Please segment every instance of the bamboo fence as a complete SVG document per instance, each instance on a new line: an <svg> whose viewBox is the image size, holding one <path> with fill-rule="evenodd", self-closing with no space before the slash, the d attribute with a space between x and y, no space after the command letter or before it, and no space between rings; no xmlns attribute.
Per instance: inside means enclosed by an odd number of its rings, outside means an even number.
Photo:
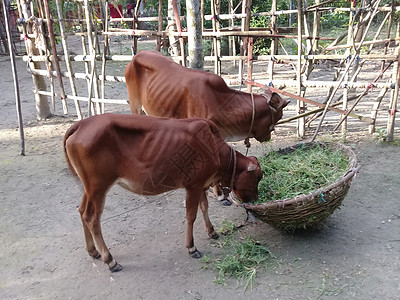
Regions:
<svg viewBox="0 0 400 300"><path fill-rule="evenodd" d="M270 12L252 12L250 0L228 1L228 11L221 12L220 1L211 0L211 11L202 13L203 24L203 40L212 40L212 53L204 57L205 62L213 62L215 74L221 75L223 62L237 63L238 81L247 80L247 89L250 93L254 85L274 87L276 92L296 99L296 114L281 123L297 120L297 136L304 136L308 123L320 119L312 139L317 138L328 110L341 114L341 119L334 129L341 127L345 135L347 128L347 117L356 118L367 124L370 134L376 130L375 124L378 114L387 116L387 140L393 140L400 80L399 17L396 25L394 15L400 8L393 0L391 5L382 5L380 0L370 1L350 1L350 7L333 7L334 1L315 0L313 5L306 6L307 1L298 0L296 9L278 10L278 1L272 0ZM173 17L162 15L162 0L152 16L139 16L139 0L133 10L133 15L128 15L124 6L119 17L111 16L110 5L117 5L116 1L106 0L67 0L62 3L73 3L76 12L68 15L61 5L62 1L56 0L56 11L51 15L48 0L25 1L19 0L20 22L23 26L26 43L36 44L40 37L37 31L31 30L36 19L42 21L46 49L39 52L30 52L22 58L28 62L34 81L38 78L49 78L51 91L35 86L35 94L61 100L62 112L68 114L67 100L73 102L78 119L104 112L104 104L128 104L127 99L109 99L105 90L106 83L125 82L123 74L105 75L111 63L129 62L138 50L139 37L146 36L157 40L156 50L160 51L165 40L173 36L181 54L171 56L176 62L186 65L185 40L188 34L180 22L185 22L185 17L181 16L175 1ZM349 14L349 24L347 32L339 32L337 37L321 36L320 19L323 14L342 13ZM111 54L110 47L115 37L132 39L132 53ZM379 91L366 117L353 112L359 102L367 95ZM271 39L270 55L255 55L254 42L257 38ZM312 72L319 66L334 61L338 67L331 70L331 79L320 79ZM360 80L362 74L371 73L364 67L371 63L383 65L374 80ZM254 81L253 66L254 62L265 63L265 77ZM255 17L269 17L269 26L265 28L250 27L250 20ZM295 27L278 27L278 19L287 16L298 18ZM72 51L67 40L74 36L82 40L82 54L76 54L76 48ZM308 100L316 89L326 91L326 97L316 104ZM296 41L297 53L290 54L285 45L286 40ZM229 55L223 55L221 48L221 39L229 39ZM76 80L86 81L87 91L78 90ZM79 62L85 71L75 72L72 65ZM68 78L70 93L65 92L63 77ZM31 9L31 18L24 18L23 9ZM279 74L281 65L287 66L287 75ZM155 23L154 30L146 29L141 25ZM358 89L364 89L354 99L350 94ZM55 91L53 78L57 77L59 92ZM388 97L387 110L380 109ZM372 23L378 23L379 27L372 32ZM61 39L61 50L54 42ZM65 65L66 70L61 70L60 61ZM222 25L224 19L228 25L225 29ZM39 63L45 63L47 67L42 69ZM397 27L395 36L391 27ZM243 75L247 63L247 76ZM239 42L239 50L235 45L235 41ZM349 108L349 103L355 99L353 105ZM322 42L331 44L323 47ZM81 108L83 102L87 110ZM340 102L341 109L336 108ZM313 110L310 105L318 107ZM97 61L101 67L96 67Z"/></svg>

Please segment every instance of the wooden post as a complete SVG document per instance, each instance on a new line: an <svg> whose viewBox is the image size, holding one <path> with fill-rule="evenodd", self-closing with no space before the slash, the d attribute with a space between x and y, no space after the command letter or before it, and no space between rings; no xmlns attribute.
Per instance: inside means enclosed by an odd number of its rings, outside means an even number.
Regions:
<svg viewBox="0 0 400 300"><path fill-rule="evenodd" d="M66 66L69 74L69 78L72 94L74 97L78 96L76 89L75 82L75 81L72 74L73 74L72 66L71 64L69 52L67 41L67 38L65 34L65 30L63 17L61 5L60 0L56 0L57 11L59 20L60 31L62 39L62 44L64 52L65 59L66 61ZM74 99L75 106L76 108L77 116L79 120L82 119L82 115L80 105L78 101L79 100Z"/></svg>
<svg viewBox="0 0 400 300"><path fill-rule="evenodd" d="M180 14L178 9L177 2L176 0L172 0L172 3L175 20L176 24L179 34L180 51L181 57L181 64L184 66L186 66L186 61L184 45L184 41L182 36L181 35L182 30L180 20Z"/></svg>
<svg viewBox="0 0 400 300"><path fill-rule="evenodd" d="M89 81L90 81L89 85L88 104L88 115L90 116L95 114L94 108L92 100L93 91L94 83L98 79L94 77L96 76L97 78L96 71L96 55L92 55L92 57L91 64L92 68ZM97 39L95 39L94 42L94 48L96 47ZM97 109L97 113L101 113L98 111ZM97 107L99 104L100 103L97 103ZM95 97L98 98L98 96Z"/></svg>
<svg viewBox="0 0 400 300"><path fill-rule="evenodd" d="M391 96L389 108L389 113L387 127L387 135L386 140L387 142L391 142L394 140L394 136L395 118L397 110L397 102L399 93L400 75L400 41L397 47L397 48L397 51L398 59L396 63L395 61L394 68L393 77L391 78L395 79L395 87L391 94ZM396 37L400 37L400 21L399 19L397 26L397 30Z"/></svg>
<svg viewBox="0 0 400 300"><path fill-rule="evenodd" d="M250 20L251 14L251 8L252 0L242 0L242 14L246 14L246 18L242 18L241 25L241 30L242 32L250 30L249 29ZM247 49L247 39L246 37L242 37L240 45L240 56L244 56ZM244 64L243 60L239 60L239 80L242 81L243 75L243 68Z"/></svg>
<svg viewBox="0 0 400 300"><path fill-rule="evenodd" d="M41 95L36 92L41 91L46 91L46 83L44 80L43 76L39 76L32 74L32 78L34 86L35 91L36 112L36 117L38 120L42 120L46 119L51 116L50 108L48 102L47 96ZM40 51L35 47L35 43L26 35L28 34L27 29L28 25L24 24L23 27L23 32L25 40L25 45L29 56L37 55ZM26 0L17 0L19 15L19 17L29 21L31 14L28 8L28 4ZM28 64L30 69L42 69L39 62L30 61Z"/></svg>
<svg viewBox="0 0 400 300"><path fill-rule="evenodd" d="M302 90L302 72L301 74L302 68L302 64L301 60L302 52L302 0L298 0L297 2L298 8L297 6L298 11L297 15L298 29L298 37L297 41L298 45L297 80L297 93L300 97L301 96ZM305 120L304 118L301 118L297 119L297 136L302 138L305 134ZM300 114L304 113L304 110L305 106L303 101L298 100L297 103L297 113Z"/></svg>
<svg viewBox="0 0 400 300"><path fill-rule="evenodd" d="M63 82L62 79L61 72L59 64L57 51L55 42L55 38L53 28L53 21L51 16L50 11L48 0L42 0L44 1L45 11L47 22L48 31L51 45L53 57L53 60L57 75L58 82L60 87L60 95L62 103L63 109L64 114L68 114L68 108L66 102Z"/></svg>
<svg viewBox="0 0 400 300"><path fill-rule="evenodd" d="M102 99L105 99L105 80L106 54L109 48L109 39L108 35L104 35L104 45L102 59L102 63L101 90L101 95ZM108 17L108 1L105 1L104 5L105 5L103 12L104 13L103 18L104 16L104 31L108 31L109 26ZM101 111L104 113L104 103L102 103Z"/></svg>
<svg viewBox="0 0 400 300"><path fill-rule="evenodd" d="M92 25L89 6L89 2L88 0L84 0L85 13L87 28L88 37L88 41L90 53L90 55L95 57L96 55L96 43L93 42L97 40L97 33L95 37L93 36ZM90 85L93 85L93 88L95 92L95 97L99 99L98 84L98 78L96 70L96 59L92 60L92 72L94 72L94 80L90 81ZM101 109L99 103L96 103L96 111L98 114L101 113ZM90 94L92 89L90 86L89 88L89 92Z"/></svg>
<svg viewBox="0 0 400 300"><path fill-rule="evenodd" d="M369 125L369 133L372 134L375 132L375 128L376 120L379 108L383 99L386 94L388 90L388 88L382 88L377 98L374 99L374 103L372 108L370 117L375 121L372 122L374 123Z"/></svg>
<svg viewBox="0 0 400 300"><path fill-rule="evenodd" d="M136 5L134 11L134 19L135 19L133 23L133 27L134 31L139 28L138 20L139 10L141 3L142 0L138 0L136 3ZM132 54L135 55L137 54L137 44L138 38L135 34L133 37L133 49Z"/></svg>
<svg viewBox="0 0 400 300"><path fill-rule="evenodd" d="M235 42L235 38L233 37L228 37L229 40L228 45L229 56L233 56L236 55ZM229 14L233 14L234 13L233 8L233 0L228 0L228 12ZM229 27L232 27L233 29L234 23L234 19L232 18L230 19L229 20ZM235 60L234 63L236 62ZM205 0L201 0L203 1Z"/></svg>
<svg viewBox="0 0 400 300"><path fill-rule="evenodd" d="M218 75L222 74L221 73L221 63L219 59L220 55L220 42L219 38L215 37L213 37L213 41L214 57L215 57L214 64L214 73ZM212 22L213 32L215 33L219 31L217 23L219 23L217 20L217 11L216 2L215 0L211 0L211 8Z"/></svg>
<svg viewBox="0 0 400 300"><path fill-rule="evenodd" d="M395 9L394 11L395 5L395 0L392 0L391 7L391 9L388 24L387 30L386 37L388 40L390 38L391 28L393 20ZM387 54L389 45L390 43L388 42L385 46L383 55L385 56ZM382 61L381 70L383 70L385 65L385 60Z"/></svg>
<svg viewBox="0 0 400 300"><path fill-rule="evenodd" d="M248 41L248 45L247 68L247 79L248 81L252 81L253 62L253 37L249 37ZM247 92L251 93L252 91L252 86L251 84L247 84Z"/></svg>
<svg viewBox="0 0 400 300"><path fill-rule="evenodd" d="M277 38L273 38L272 41L270 50L271 52L271 58L268 63L268 72L269 80L272 81L273 79L274 62L274 58L273 56L277 54L278 46L278 42ZM275 13L277 9L277 0L272 0L271 7L271 13L273 13L273 15L271 17L271 28L272 34L277 34L277 17L274 13Z"/></svg>
<svg viewBox="0 0 400 300"><path fill-rule="evenodd" d="M21 141L20 144L21 150L19 155L25 156L25 147L24 130L23 126L22 113L20 97L19 90L18 77L15 60L15 56L14 51L12 45L12 39L11 32L9 24L9 14L8 9L6 5L5 0L2 0L4 15L5 20L5 24L7 35L9 51L10 56L14 82L14 89L16 101L17 118L20 136Z"/></svg>
<svg viewBox="0 0 400 300"><path fill-rule="evenodd" d="M162 32L163 15L162 14L162 0L159 0L158 7L158 31L159 33ZM161 50L161 42L162 44L161 36L157 36L157 45L156 50L159 51Z"/></svg>
<svg viewBox="0 0 400 300"><path fill-rule="evenodd" d="M353 45L354 41L354 26L353 13L353 9L355 8L354 4L355 4L352 0L351 3L351 9L349 13L349 24L347 40L347 45ZM343 103L342 108L343 110L347 110L348 104L349 90L348 88L344 88L343 93ZM342 127L341 131L344 138L346 137L347 129L347 119L343 120ZM348 47L350 48L347 48L345 53L348 58L352 53L352 48ZM348 73L345 77L346 82L350 79L350 75ZM344 119L344 115L341 115L341 119Z"/></svg>
<svg viewBox="0 0 400 300"><path fill-rule="evenodd" d="M83 2L81 6L79 2L77 2L78 8L78 16L80 24L81 38L82 50L84 61L85 70L85 74L89 74L89 62L86 58L87 54L87 50L85 36L83 27L84 25L83 15L82 8ZM89 78L86 78L88 90L89 93L89 85L90 83Z"/></svg>
<svg viewBox="0 0 400 300"><path fill-rule="evenodd" d="M174 3L173 5L174 0L168 0L168 19L167 32L170 30L175 32L177 27L175 22L174 21L174 14L175 16L174 7ZM171 50L170 56L175 56L177 57L181 55L179 46L179 41L178 37L170 35L168 37ZM180 10L180 5L177 4L177 9L179 13Z"/></svg>

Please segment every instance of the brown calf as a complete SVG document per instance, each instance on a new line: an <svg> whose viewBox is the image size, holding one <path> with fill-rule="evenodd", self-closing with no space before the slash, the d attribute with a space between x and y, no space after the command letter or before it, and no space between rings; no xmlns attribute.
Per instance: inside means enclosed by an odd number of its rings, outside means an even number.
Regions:
<svg viewBox="0 0 400 300"><path fill-rule="evenodd" d="M202 212L206 229L210 237L215 238L219 237L209 219L206 192L210 185L220 183L224 186L230 186L237 196L244 202L254 201L258 198L257 187L262 173L256 157L246 157L237 152L224 142L216 125L211 121L200 119L173 120L155 117L114 114L104 114L85 119L74 124L66 133L64 139L64 149L67 162L71 171L81 179L85 190L79 207L87 249L90 256L102 259L114 273L123 267L114 260L103 239L100 221L107 192L115 183L135 193L145 195L154 195L179 188L186 188L186 238L185 243L190 255L196 258L201 257L201 253L195 248L193 236L193 226L199 205Z"/></svg>

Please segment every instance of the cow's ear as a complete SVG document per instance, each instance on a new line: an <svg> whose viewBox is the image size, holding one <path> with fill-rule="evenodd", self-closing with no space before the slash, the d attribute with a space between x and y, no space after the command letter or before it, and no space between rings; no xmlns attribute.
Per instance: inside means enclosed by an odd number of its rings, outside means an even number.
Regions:
<svg viewBox="0 0 400 300"><path fill-rule="evenodd" d="M272 107L276 110L282 109L287 106L289 102L282 98L276 93L272 93L269 103L271 107Z"/></svg>
<svg viewBox="0 0 400 300"><path fill-rule="evenodd" d="M247 167L247 172L251 172L256 170L257 169L257 165L255 164L249 164L248 169Z"/></svg>

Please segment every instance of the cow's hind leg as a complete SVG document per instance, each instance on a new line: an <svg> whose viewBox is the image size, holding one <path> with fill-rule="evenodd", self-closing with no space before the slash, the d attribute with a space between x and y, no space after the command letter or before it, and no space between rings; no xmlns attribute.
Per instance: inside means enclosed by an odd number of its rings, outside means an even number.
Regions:
<svg viewBox="0 0 400 300"><path fill-rule="evenodd" d="M198 251L194 244L193 232L193 228L195 220L196 220L199 203L200 196L202 192L200 191L194 192L186 190L186 235L185 244L189 251L189 255L194 258L202 258L202 253Z"/></svg>
<svg viewBox="0 0 400 300"><path fill-rule="evenodd" d="M115 261L104 241L102 233L101 228L100 220L104 205L105 200L106 192L102 190L97 191L92 193L88 193L87 198L87 203L86 208L82 216L83 221L86 223L88 228L94 239L102 258L104 263L108 264L110 271L115 272L121 271L123 267Z"/></svg>
<svg viewBox="0 0 400 300"><path fill-rule="evenodd" d="M84 191L81 203L78 210L80 214L83 227L86 249L91 257L95 258L96 259L100 258L101 256L97 249L96 249L92 234L91 233L83 217L83 215L85 212L87 208L87 195L85 191Z"/></svg>
<svg viewBox="0 0 400 300"><path fill-rule="evenodd" d="M208 202L205 191L201 195L199 205L202 212L204 223L206 230L211 238L216 239L220 236L218 234L215 230L209 218L208 211Z"/></svg>

